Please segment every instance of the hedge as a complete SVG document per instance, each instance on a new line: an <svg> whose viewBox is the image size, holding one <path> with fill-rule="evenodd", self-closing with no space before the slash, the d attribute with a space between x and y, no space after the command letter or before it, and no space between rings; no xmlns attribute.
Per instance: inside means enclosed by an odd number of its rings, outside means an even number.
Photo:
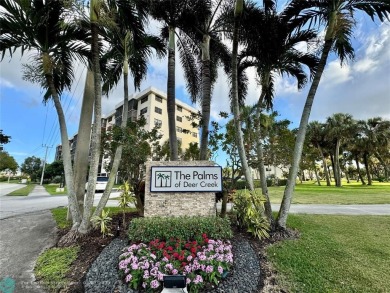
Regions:
<svg viewBox="0 0 390 293"><path fill-rule="evenodd" d="M136 218L131 221L128 231L128 236L131 241L136 242L149 242L155 239L159 239L165 241L171 238L186 240L198 240L202 238L202 234L205 233L210 239L228 239L232 237L231 225L228 218L212 217L151 217L149 218Z"/></svg>

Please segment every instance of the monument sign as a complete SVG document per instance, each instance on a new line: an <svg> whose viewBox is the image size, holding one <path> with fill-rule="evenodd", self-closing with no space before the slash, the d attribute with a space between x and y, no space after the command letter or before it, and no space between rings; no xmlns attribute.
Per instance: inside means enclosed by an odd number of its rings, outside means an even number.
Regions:
<svg viewBox="0 0 390 293"><path fill-rule="evenodd" d="M150 191L153 192L222 192L222 168L219 166L151 166L151 172Z"/></svg>
<svg viewBox="0 0 390 293"><path fill-rule="evenodd" d="M152 161L146 163L145 192L144 217L163 216L216 216L216 210L215 193L222 191L222 170L220 166L216 166L214 162L206 161Z"/></svg>

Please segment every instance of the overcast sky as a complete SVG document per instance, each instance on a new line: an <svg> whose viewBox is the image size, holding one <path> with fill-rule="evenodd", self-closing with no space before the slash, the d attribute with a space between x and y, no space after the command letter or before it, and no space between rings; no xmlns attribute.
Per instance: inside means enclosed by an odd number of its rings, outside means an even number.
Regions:
<svg viewBox="0 0 390 293"><path fill-rule="evenodd" d="M329 59L313 104L310 120L324 121L328 117L337 112L349 113L356 119L364 119L379 116L390 120L390 23L374 23L368 18L360 18L354 32L353 44L355 49L356 58L341 67L339 61L333 54ZM11 59L8 54L0 64L0 127L4 133L12 137L11 142L3 147L21 164L27 156L44 157L48 146L48 162L54 161L55 146L60 142L56 111L50 101L46 106L42 102L43 93L38 85L27 82L22 79L22 64L30 62L28 55L21 57L18 50ZM278 111L281 119L288 119L293 122L292 127L298 127L309 85L305 87L302 91L298 91L293 80L278 78L276 85L276 92L274 102L274 110ZM79 115L86 71L82 64L76 63L77 74L71 92L63 95L62 100L67 119L69 138L77 132ZM217 120L224 124L217 115L221 111L229 112L228 88L228 82L223 72L219 69L219 77L214 87L212 99L212 120ZM158 60L154 57L150 62L148 74L141 86L141 91L147 87L152 86L166 92L167 69L167 59ZM103 114L108 114L123 98L123 80L108 97L103 97ZM185 89L184 75L177 57L176 68L176 97L186 103L190 103L189 96ZM247 100L247 105L253 105L259 97L260 89L256 84L255 73L252 69L248 73L250 83ZM222 155L217 158L218 163L225 165L225 161ZM154 21L151 25L152 31L159 31ZM134 88L130 87L130 93L134 93ZM193 106L199 109L198 104Z"/></svg>

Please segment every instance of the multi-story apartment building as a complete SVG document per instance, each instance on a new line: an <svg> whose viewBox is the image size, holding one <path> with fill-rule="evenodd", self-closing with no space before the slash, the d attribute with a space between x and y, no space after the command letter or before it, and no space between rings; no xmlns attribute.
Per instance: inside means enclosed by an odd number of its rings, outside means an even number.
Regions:
<svg viewBox="0 0 390 293"><path fill-rule="evenodd" d="M146 119L146 125L143 127L147 130L151 130L156 126L160 126L159 131L162 136L159 143L162 144L169 139L168 117L167 106L167 98L165 93L153 87L150 87L139 93L133 94L128 101L128 119L136 120L142 116ZM177 137L181 142L181 146L183 150L187 149L190 143L199 143L199 133L198 128L192 126L192 122L199 123L197 119L190 119L193 114L199 113L196 109L176 99L176 129ZM114 110L111 111L107 116L102 118L102 128L107 131L111 130L114 125L120 125L122 120L123 105L123 101L116 105ZM71 148L71 154L73 159L77 142L77 134L69 140ZM56 160L61 158L61 152L62 148L60 144L56 149ZM105 173L102 160L99 169L101 173Z"/></svg>

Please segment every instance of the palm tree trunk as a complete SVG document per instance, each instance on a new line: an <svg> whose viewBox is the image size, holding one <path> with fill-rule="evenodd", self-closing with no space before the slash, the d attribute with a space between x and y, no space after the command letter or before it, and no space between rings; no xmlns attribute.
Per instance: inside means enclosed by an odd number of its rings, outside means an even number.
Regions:
<svg viewBox="0 0 390 293"><path fill-rule="evenodd" d="M256 142L256 146L258 161L258 167L260 178L262 193L266 200L264 207L265 207L265 213L269 223L272 231L273 230L274 224L274 218L272 213L272 209L268 193L267 183L265 173L264 161L262 141L261 142L262 137L261 128L261 110L263 99L265 95L262 93L257 105L256 116L257 121L256 128L257 137Z"/></svg>
<svg viewBox="0 0 390 293"><path fill-rule="evenodd" d="M335 171L336 185L337 187L341 187L342 186L341 181L341 175L340 160L339 156L340 146L340 139L337 139L336 141L335 154L334 163L335 167Z"/></svg>
<svg viewBox="0 0 390 293"><path fill-rule="evenodd" d="M252 193L254 189L253 181L246 157L243 139L243 135L241 129L240 116L240 112L238 98L238 92L237 69L238 43L238 38L239 36L238 31L239 21L242 13L243 5L243 0L236 0L235 11L233 37L232 62L232 105L234 117L234 123L236 134L237 145L240 158L242 166L249 189Z"/></svg>
<svg viewBox="0 0 390 293"><path fill-rule="evenodd" d="M387 182L389 179L389 169L382 157L377 151L375 154L375 156L379 161L382 165L384 169L384 177L385 177L384 181Z"/></svg>
<svg viewBox="0 0 390 293"><path fill-rule="evenodd" d="M201 74L202 82L202 130L200 146L200 160L208 160L208 141L209 131L210 113L211 93L210 70L210 54L209 50L210 46L210 35L204 35L202 45L202 76Z"/></svg>
<svg viewBox="0 0 390 293"><path fill-rule="evenodd" d="M362 183L362 185L366 185L366 184L362 175L361 176L361 172L359 162L358 155L355 155L355 159L357 168L358 176L360 179Z"/></svg>
<svg viewBox="0 0 390 293"><path fill-rule="evenodd" d="M170 154L170 160L174 161L178 160L178 145L176 131L176 121L175 112L176 108L175 97L175 28L170 26L169 29L169 36L168 59L168 68L167 91L167 104L168 120L169 132Z"/></svg>
<svg viewBox="0 0 390 293"><path fill-rule="evenodd" d="M316 179L318 186L321 186L320 178L319 178L316 166L315 159L313 162L313 166L316 178Z"/></svg>
<svg viewBox="0 0 390 293"><path fill-rule="evenodd" d="M98 40L98 27L95 21L91 21L91 31L92 41L91 45L93 70L94 74L94 89L95 97L94 118L94 122L91 139L91 158L87 193L84 205L84 211L82 221L78 231L82 234L88 233L90 229L90 219L92 215L92 210L94 197L100 157L101 133L101 98L102 96L101 79ZM95 9L95 5L91 4L91 10Z"/></svg>
<svg viewBox="0 0 390 293"><path fill-rule="evenodd" d="M318 66L317 70L312 83L306 100L301 119L294 149L293 156L293 160L292 164L290 168L289 176L282 201L277 219L277 225L281 228L285 229L288 215L291 204L297 176L299 165L301 159L304 142L309 118L311 111L312 106L314 99L322 74L324 70L329 53L332 46L332 39L326 39L321 56Z"/></svg>
<svg viewBox="0 0 390 293"><path fill-rule="evenodd" d="M93 72L88 68L85 84L84 94L83 99L81 111L75 156L74 163L74 181L76 196L77 196L78 206L80 214L83 210L85 191L85 186L88 170L88 163L90 146L91 124L93 111L94 99L94 79ZM82 213L80 216L82 217Z"/></svg>
<svg viewBox="0 0 390 293"><path fill-rule="evenodd" d="M332 168L333 177L335 181L335 186L337 186L337 178L335 164L334 155L330 154L330 157Z"/></svg>
<svg viewBox="0 0 390 293"><path fill-rule="evenodd" d="M119 144L116 149L108 181L105 189L103 194L93 215L99 216L106 205L115 182L116 175L117 175L121 159L123 149L123 145ZM124 89L123 109L122 116L121 127L123 130L126 126L128 118L128 74L129 68L127 59L127 55L125 54L123 65Z"/></svg>
<svg viewBox="0 0 390 293"><path fill-rule="evenodd" d="M371 174L369 169L368 156L367 152L366 151L363 155L363 159L366 170L367 178L367 185L372 185L372 181Z"/></svg>
<svg viewBox="0 0 390 293"><path fill-rule="evenodd" d="M323 161L324 171L326 179L327 185L327 186L331 186L328 170L326 159L323 152L322 153L322 149L319 145L317 146Z"/></svg>
<svg viewBox="0 0 390 293"><path fill-rule="evenodd" d="M52 77L50 74L45 74L46 78L53 100L57 112L59 123L61 136L62 150L62 156L64 168L64 172L66 184L68 192L68 197L69 207L72 218L72 231L78 228L81 220L80 216L80 212L78 208L76 195L74 190L73 171L70 150L69 141L66 124L65 117L60 101L57 91L56 91Z"/></svg>

